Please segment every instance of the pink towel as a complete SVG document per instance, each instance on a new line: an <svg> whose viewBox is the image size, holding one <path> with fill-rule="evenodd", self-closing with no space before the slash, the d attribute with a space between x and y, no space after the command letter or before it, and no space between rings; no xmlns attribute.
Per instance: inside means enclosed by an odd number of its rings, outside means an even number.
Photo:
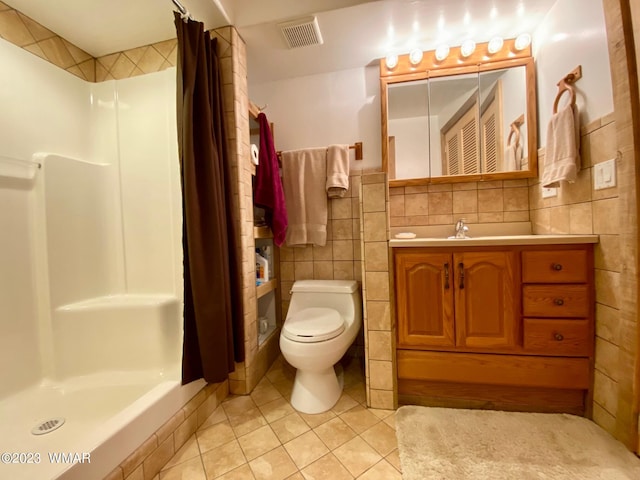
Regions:
<svg viewBox="0 0 640 480"><path fill-rule="evenodd" d="M278 161L269 124L265 114L260 112L257 119L260 129L260 138L259 161L256 171L256 176L254 190L254 205L265 209L265 221L272 230L275 244L280 247L285 241L288 220L282 183L279 173Z"/></svg>
<svg viewBox="0 0 640 480"><path fill-rule="evenodd" d="M559 187L562 180L573 184L580 169L580 157L579 153L580 143L580 135L578 111L575 104L568 104L552 116L548 125L544 171L541 182L543 187L553 188Z"/></svg>

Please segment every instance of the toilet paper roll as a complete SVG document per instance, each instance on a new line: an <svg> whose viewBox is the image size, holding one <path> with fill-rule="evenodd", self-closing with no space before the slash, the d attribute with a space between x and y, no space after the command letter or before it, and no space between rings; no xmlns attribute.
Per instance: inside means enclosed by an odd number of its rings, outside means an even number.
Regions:
<svg viewBox="0 0 640 480"><path fill-rule="evenodd" d="M259 162L259 151L258 147L254 144L251 144L251 157L253 164L257 166Z"/></svg>

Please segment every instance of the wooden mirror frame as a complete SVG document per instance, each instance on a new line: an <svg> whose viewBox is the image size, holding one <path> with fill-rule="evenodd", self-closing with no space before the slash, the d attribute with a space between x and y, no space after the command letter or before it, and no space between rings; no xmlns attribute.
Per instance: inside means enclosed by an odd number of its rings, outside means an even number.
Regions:
<svg viewBox="0 0 640 480"><path fill-rule="evenodd" d="M492 55L488 53L488 43L479 43L473 54L464 59L460 53L460 47L451 48L449 55L445 60L439 62L435 57L435 51L425 51L420 63L416 65L410 64L409 55L399 55L397 64L393 69L387 68L384 58L380 59L381 124L382 136L382 168L384 172L389 172L388 103L388 85L432 78L472 73L478 73L514 67L524 66L526 79L526 100L527 108L525 122L527 130L527 144L528 170L460 175L404 179L389 179L389 187L415 186L439 183L452 183L478 181L505 180L531 178L538 176L537 146L537 114L534 58L531 55L531 45L520 51L515 50L515 39L505 40L501 51Z"/></svg>

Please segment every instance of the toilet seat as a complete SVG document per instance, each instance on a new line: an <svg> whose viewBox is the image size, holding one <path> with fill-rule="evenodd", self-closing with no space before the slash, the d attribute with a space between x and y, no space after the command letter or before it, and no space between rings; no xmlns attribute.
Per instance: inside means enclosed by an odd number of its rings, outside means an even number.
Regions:
<svg viewBox="0 0 640 480"><path fill-rule="evenodd" d="M325 341L336 337L342 333L345 329L344 321L339 313L335 309L320 307L311 307L299 311L287 318L283 327L282 334L288 339L296 342L305 343L312 343Z"/></svg>

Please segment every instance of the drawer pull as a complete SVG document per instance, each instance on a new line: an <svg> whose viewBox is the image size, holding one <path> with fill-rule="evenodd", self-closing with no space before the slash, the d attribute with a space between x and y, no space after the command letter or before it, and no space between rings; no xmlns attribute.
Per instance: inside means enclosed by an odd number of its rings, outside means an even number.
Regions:
<svg viewBox="0 0 640 480"><path fill-rule="evenodd" d="M562 341L564 339L563 335L559 333L555 333L554 338L557 341Z"/></svg>
<svg viewBox="0 0 640 480"><path fill-rule="evenodd" d="M460 289L464 289L464 265L461 261L459 264L460 278L459 290Z"/></svg>
<svg viewBox="0 0 640 480"><path fill-rule="evenodd" d="M564 300L561 298L557 298L553 301L555 305L560 306L564 305Z"/></svg>
<svg viewBox="0 0 640 480"><path fill-rule="evenodd" d="M552 265L552 269L556 271L561 271L563 268L562 264L557 263L553 263Z"/></svg>
<svg viewBox="0 0 640 480"><path fill-rule="evenodd" d="M449 281L449 264L447 261L444 265L445 283L444 287L445 289L449 289L450 288Z"/></svg>

